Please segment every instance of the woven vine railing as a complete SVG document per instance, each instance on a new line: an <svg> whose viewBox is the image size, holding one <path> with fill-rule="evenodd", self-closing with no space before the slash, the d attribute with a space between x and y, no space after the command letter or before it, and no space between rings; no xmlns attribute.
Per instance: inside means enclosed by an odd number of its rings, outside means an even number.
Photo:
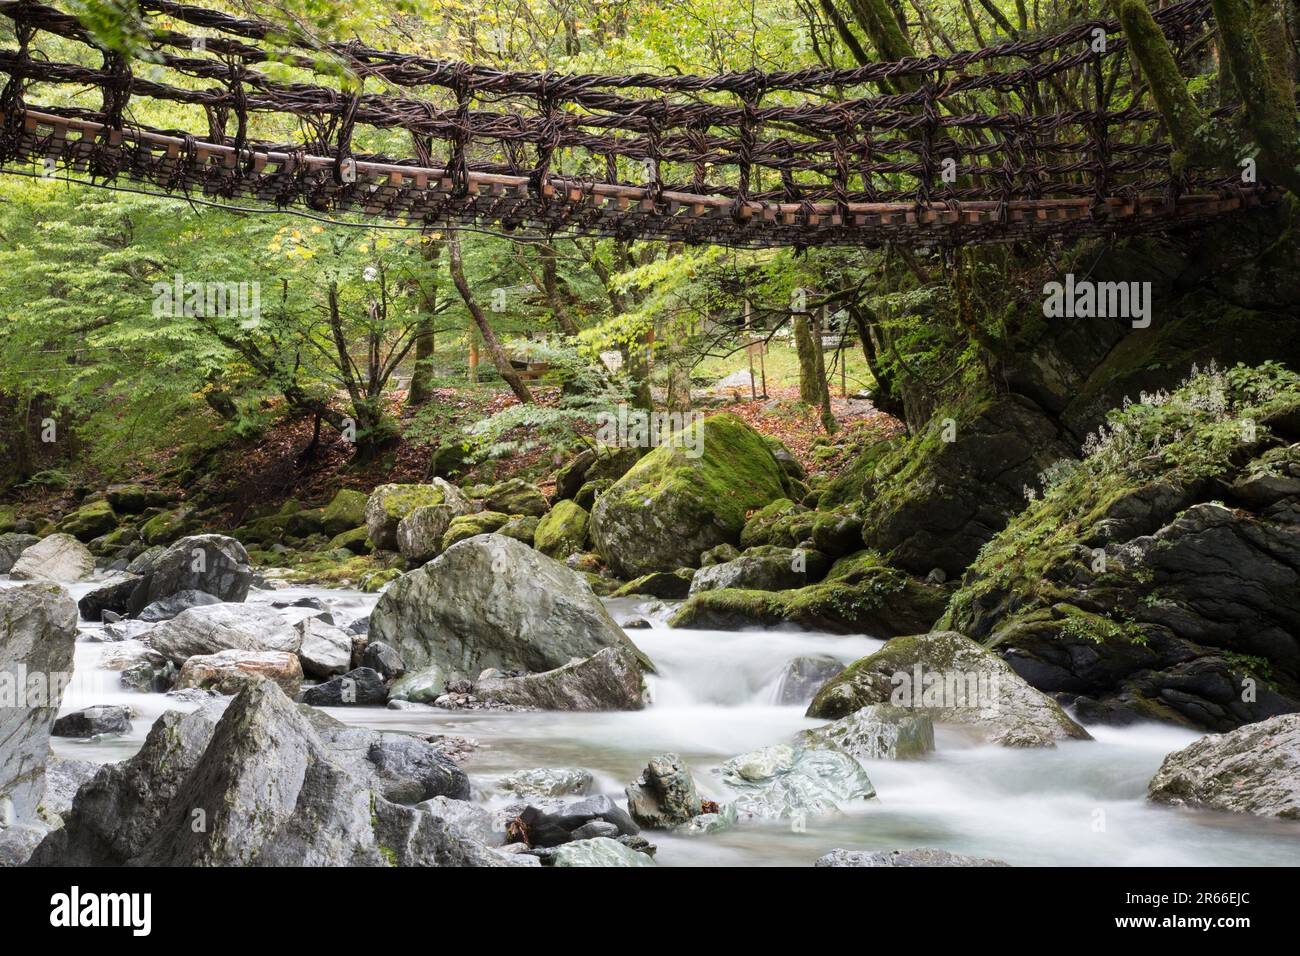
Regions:
<svg viewBox="0 0 1300 956"><path fill-rule="evenodd" d="M849 69L688 75L586 75L509 71L318 40L258 22L168 0L138 0L140 37L129 55L101 46L73 15L31 0L0 0L15 38L0 49L0 170L77 177L100 184L127 179L157 191L432 224L473 223L527 236L592 235L748 246L968 243L1169 230L1278 198L1274 190L1205 168L1171 169L1172 148L1114 21L1088 21L1057 34L948 56L922 57ZM1188 75L1200 72L1214 38L1207 0L1184 0L1155 15ZM165 102L187 129L156 129L130 120L139 98Z"/></svg>

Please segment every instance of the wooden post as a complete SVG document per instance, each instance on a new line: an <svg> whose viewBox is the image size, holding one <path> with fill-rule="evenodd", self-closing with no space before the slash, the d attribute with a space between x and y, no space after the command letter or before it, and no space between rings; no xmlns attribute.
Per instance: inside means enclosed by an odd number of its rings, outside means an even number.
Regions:
<svg viewBox="0 0 1300 956"><path fill-rule="evenodd" d="M749 370L750 374L751 392L751 401L756 401L757 396L754 372L754 350L752 342L747 348Z"/></svg>

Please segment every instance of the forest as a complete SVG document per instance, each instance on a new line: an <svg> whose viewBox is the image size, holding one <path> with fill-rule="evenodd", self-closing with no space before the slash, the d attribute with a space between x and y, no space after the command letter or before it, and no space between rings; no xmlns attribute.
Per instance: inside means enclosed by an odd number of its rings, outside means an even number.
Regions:
<svg viewBox="0 0 1300 956"><path fill-rule="evenodd" d="M1288 0L272 0L16 0L0 3L0 866L1293 866L1300 853L1300 148L1296 108L1300 6Z"/></svg>

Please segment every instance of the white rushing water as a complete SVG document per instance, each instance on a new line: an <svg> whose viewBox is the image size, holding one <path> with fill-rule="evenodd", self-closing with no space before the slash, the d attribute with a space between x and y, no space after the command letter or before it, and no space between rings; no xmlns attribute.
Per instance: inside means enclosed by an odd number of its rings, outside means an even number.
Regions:
<svg viewBox="0 0 1300 956"><path fill-rule="evenodd" d="M1064 743L1049 751L977 746L939 729L936 752L919 761L870 761L865 766L879 797L831 818L809 818L802 833L785 824L746 823L723 833L693 837L647 834L659 847L657 862L667 865L807 865L831 848L887 849L929 846L1026 865L1294 865L1300 861L1300 825L1155 806L1145 801L1145 788L1164 756L1200 735L1161 724L1125 728L1089 727L1095 741ZM374 729L464 735L480 745L464 764L479 799L497 806L516 801L495 785L503 774L523 768L577 766L591 771L599 791L621 799L623 789L656 753L677 752L687 761L704 796L725 799L726 791L713 772L726 758L747 750L786 741L799 730L822 723L802 716L805 708L775 705L778 678L789 659L803 654L830 654L846 664L882 645L873 637L775 631L729 632L667 629L663 605L610 601L615 617L645 616L654 627L627 632L659 668L650 683L654 704L643 711L592 714L411 711L343 707L329 711L340 720ZM64 712L104 703L129 704L140 714L131 735L99 742L54 741L60 756L101 761L122 760L138 749L156 715L178 705L165 695L123 691L116 673L98 666L102 656L121 646L93 641L98 626L85 624ZM323 600L341 626L369 613L377 597L352 591L294 588L251 593L250 602L290 601L310 596ZM91 586L73 587L77 597Z"/></svg>

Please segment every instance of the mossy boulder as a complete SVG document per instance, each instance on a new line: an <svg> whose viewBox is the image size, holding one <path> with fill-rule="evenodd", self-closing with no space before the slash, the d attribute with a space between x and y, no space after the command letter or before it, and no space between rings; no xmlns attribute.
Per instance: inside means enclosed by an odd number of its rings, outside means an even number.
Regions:
<svg viewBox="0 0 1300 956"><path fill-rule="evenodd" d="M642 449L635 447L602 446L594 449L586 449L555 473L556 497L562 500L575 498L582 486L595 481L607 481L612 483L622 477L641 457Z"/></svg>
<svg viewBox="0 0 1300 956"><path fill-rule="evenodd" d="M442 551L446 550L456 543L478 535L496 532L511 520L511 516L500 512L490 511L483 511L457 517L451 521L442 539Z"/></svg>
<svg viewBox="0 0 1300 956"><path fill-rule="evenodd" d="M748 519L740 535L739 543L742 548L764 545L773 545L792 548L810 539L817 515L789 498L780 498L753 513Z"/></svg>
<svg viewBox="0 0 1300 956"><path fill-rule="evenodd" d="M59 521L56 527L59 532L71 535L84 543L106 534L118 526L118 518L108 500L102 499L84 505Z"/></svg>
<svg viewBox="0 0 1300 956"><path fill-rule="evenodd" d="M14 532L18 519L17 511L13 506L0 504L0 534L9 533Z"/></svg>
<svg viewBox="0 0 1300 956"><path fill-rule="evenodd" d="M109 485L105 492L106 498L116 513L123 515L141 514L150 503L150 491L143 485L138 483L120 483Z"/></svg>
<svg viewBox="0 0 1300 956"><path fill-rule="evenodd" d="M1059 740L1091 740L1089 733L1068 717L1055 701L1031 687L995 654L961 634L948 630L893 639L878 651L851 664L820 690L807 711L809 717L840 719L871 705L888 704L930 717L935 723L957 724L970 728L989 742L1014 747L1054 746Z"/></svg>
<svg viewBox="0 0 1300 956"><path fill-rule="evenodd" d="M822 582L795 589L776 591L749 590L728 588L693 593L669 622L674 627L730 630L753 626L776 627L793 624L812 629L886 637L928 629L943 613L949 594L942 586L926 583L886 564L877 554L868 552L837 562Z"/></svg>
<svg viewBox="0 0 1300 956"><path fill-rule="evenodd" d="M697 571L692 580L691 593L723 589L740 589L773 591L795 589L820 580L829 566L827 558L819 552L768 546L748 550L740 556L730 561L712 564Z"/></svg>
<svg viewBox="0 0 1300 956"><path fill-rule="evenodd" d="M597 499L615 483L613 479L596 479L584 483L572 499L579 506L589 511L593 508Z"/></svg>
<svg viewBox="0 0 1300 956"><path fill-rule="evenodd" d="M459 489L443 480L435 478L430 484L387 484L376 487L367 500L364 515L371 541L377 549L396 551L398 547L397 536L398 523L416 508L444 504L458 506L462 511L468 510L469 504Z"/></svg>
<svg viewBox="0 0 1300 956"><path fill-rule="evenodd" d="M340 489L322 511L321 520L322 531L331 536L337 536L365 524L365 512L368 496L362 492L351 489Z"/></svg>
<svg viewBox="0 0 1300 956"><path fill-rule="evenodd" d="M562 560L572 553L582 551L587 537L590 514L574 501L562 500L538 522L534 544L535 548L548 556Z"/></svg>
<svg viewBox="0 0 1300 956"><path fill-rule="evenodd" d="M471 497L482 500L484 510L501 512L510 515L528 515L539 517L547 513L548 505L545 497L538 487L519 478L514 478L486 486L476 486Z"/></svg>
<svg viewBox="0 0 1300 956"><path fill-rule="evenodd" d="M398 550L411 566L422 564L437 556L443 549L442 540L453 520L464 515L464 507L457 503L445 503L418 507L409 512L398 524L397 540Z"/></svg>
<svg viewBox="0 0 1300 956"><path fill-rule="evenodd" d="M498 534L512 538L530 546L534 546L538 529L542 519L531 515L517 515L512 517L495 532Z"/></svg>
<svg viewBox="0 0 1300 956"><path fill-rule="evenodd" d="M695 573L694 569L684 568L669 572L652 572L637 578L615 589L610 596L617 597L648 596L670 600L681 599L687 597Z"/></svg>
<svg viewBox="0 0 1300 956"><path fill-rule="evenodd" d="M329 543L330 550L344 549L353 554L359 555L370 554L373 550L373 546L370 542L367 528L363 525L334 536Z"/></svg>
<svg viewBox="0 0 1300 956"><path fill-rule="evenodd" d="M737 543L748 514L784 496L782 469L761 436L738 416L725 413L706 418L702 424L702 454L693 458L687 449L666 444L650 452L597 500L592 516L592 538L599 552L618 573L628 578L655 571L698 566L701 553L723 542Z"/></svg>
<svg viewBox="0 0 1300 956"><path fill-rule="evenodd" d="M192 510L184 505L175 509L164 511L150 518L140 527L141 535L148 545L162 545L169 544L198 529L199 525L193 514Z"/></svg>

